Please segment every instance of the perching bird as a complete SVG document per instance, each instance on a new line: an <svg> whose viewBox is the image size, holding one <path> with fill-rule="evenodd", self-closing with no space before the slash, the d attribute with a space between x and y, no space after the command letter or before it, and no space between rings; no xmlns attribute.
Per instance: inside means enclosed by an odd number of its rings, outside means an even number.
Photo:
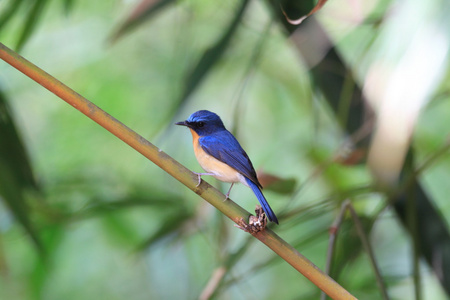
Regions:
<svg viewBox="0 0 450 300"><path fill-rule="evenodd" d="M234 183L240 182L251 188L261 205L269 220L278 224L278 220L261 191L262 187L258 180L255 170L248 156L234 136L225 128L223 123L218 115L212 112L205 110L201 110L194 113L185 121L174 123L177 125L187 126L191 131L193 138L193 144L195 155L200 165L208 173L197 173L199 176L199 184L201 175L210 175L221 181L232 183L226 197L227 200Z"/></svg>

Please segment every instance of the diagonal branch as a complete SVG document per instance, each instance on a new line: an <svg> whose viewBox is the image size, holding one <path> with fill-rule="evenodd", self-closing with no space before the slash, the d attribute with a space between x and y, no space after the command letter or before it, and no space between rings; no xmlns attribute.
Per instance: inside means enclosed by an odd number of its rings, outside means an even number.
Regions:
<svg viewBox="0 0 450 300"><path fill-rule="evenodd" d="M62 99L126 143L204 199L218 209L237 224L241 218L247 218L251 214L232 201L223 201L225 196L219 191L204 181L197 187L198 181L197 176L157 147L104 111L65 85L61 82L2 44L0 42L0 58ZM271 249L333 299L357 299L348 292L290 245L268 228L252 235L258 239Z"/></svg>

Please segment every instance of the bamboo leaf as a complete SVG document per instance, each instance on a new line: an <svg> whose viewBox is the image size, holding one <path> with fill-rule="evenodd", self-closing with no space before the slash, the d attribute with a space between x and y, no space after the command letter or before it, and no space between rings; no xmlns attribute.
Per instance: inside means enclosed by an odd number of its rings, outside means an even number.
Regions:
<svg viewBox="0 0 450 300"><path fill-rule="evenodd" d="M450 295L450 232L447 224L441 213L434 205L429 197L419 183L416 176L410 177L414 172L413 160L414 154L411 149L407 156L405 164L402 173L402 177L405 182L411 180L403 192L394 196L393 203L400 220L411 235L413 240L412 245L419 254L424 257L430 266L435 272L447 294ZM439 256L439 263L435 262Z"/></svg>
<svg viewBox="0 0 450 300"><path fill-rule="evenodd" d="M354 221L350 218L346 218L342 223L338 231L337 246L335 247L336 251L333 258L332 262L332 266L330 275L334 278L339 278L339 276L343 271L345 267L353 261L361 254L363 250L360 238L359 238L355 229ZM365 233L369 233L373 224L373 221L367 218L360 216L361 221L363 224Z"/></svg>
<svg viewBox="0 0 450 300"><path fill-rule="evenodd" d="M33 32L36 28L43 14L45 8L48 3L48 0L36 0L36 1L27 16L23 27L22 32L17 42L16 47L17 51L20 51L28 40Z"/></svg>
<svg viewBox="0 0 450 300"><path fill-rule="evenodd" d="M30 189L38 190L38 188L33 175L30 163L23 144L14 123L4 95L0 91L0 195L18 222L23 226L39 250L42 250L42 245L29 217L29 212L24 197L24 192Z"/></svg>
<svg viewBox="0 0 450 300"><path fill-rule="evenodd" d="M72 9L73 9L75 1L73 0L65 0L64 3L64 12L67 14L69 14Z"/></svg>
<svg viewBox="0 0 450 300"><path fill-rule="evenodd" d="M183 93L181 99L183 101L188 98L191 93L195 91L198 86L204 78L213 67L220 59L227 48L239 25L244 14L246 8L249 2L248 0L244 0L235 15L233 19L228 27L224 32L221 38L216 42L214 46L205 51L203 55L197 64L192 70L187 77L185 84Z"/></svg>
<svg viewBox="0 0 450 300"><path fill-rule="evenodd" d="M191 217L192 219L192 214L191 214L185 210L179 210L171 217L167 218L165 222L159 227L157 231L153 234L136 249L139 250L143 250L151 246L162 239L171 236L175 237L181 234L184 230L184 226Z"/></svg>
<svg viewBox="0 0 450 300"><path fill-rule="evenodd" d="M3 12L0 16L0 30L7 24L16 13L18 10L23 1L24 0L10 0L7 7L5 8Z"/></svg>
<svg viewBox="0 0 450 300"><path fill-rule="evenodd" d="M0 90L0 157L4 159L5 164L7 164L7 168L10 169L13 175L24 188L32 188L37 189L37 185L33 175L31 165L22 140L17 130L5 97Z"/></svg>
<svg viewBox="0 0 450 300"><path fill-rule="evenodd" d="M112 35L110 39L109 39L112 43L115 42L125 34L129 32L137 27L144 22L148 20L161 10L165 8L174 2L174 0L142 0L135 8L125 21Z"/></svg>

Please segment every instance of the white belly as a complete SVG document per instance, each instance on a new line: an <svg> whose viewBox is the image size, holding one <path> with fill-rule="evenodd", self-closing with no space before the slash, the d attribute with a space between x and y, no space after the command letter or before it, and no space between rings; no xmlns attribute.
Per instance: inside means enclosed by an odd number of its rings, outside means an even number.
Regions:
<svg viewBox="0 0 450 300"><path fill-rule="evenodd" d="M203 150L198 141L199 137L191 128L193 139L194 152L197 159L202 168L207 172L213 174L212 176L221 181L225 182L236 183L240 182L247 186L248 186L244 176L239 173L238 171L224 163L209 155Z"/></svg>
<svg viewBox="0 0 450 300"><path fill-rule="evenodd" d="M226 182L235 183L240 182L246 185L245 177L237 171L224 163L207 154L203 151L196 151L196 157L198 161L201 166L206 172L214 174L212 176L221 181Z"/></svg>
<svg viewBox="0 0 450 300"><path fill-rule="evenodd" d="M245 177L233 168L220 161L213 157L207 154L202 149L199 151L194 151L197 159L202 168L207 172L213 174L212 176L221 181L225 182L236 183L240 182L247 186L249 185L246 182Z"/></svg>

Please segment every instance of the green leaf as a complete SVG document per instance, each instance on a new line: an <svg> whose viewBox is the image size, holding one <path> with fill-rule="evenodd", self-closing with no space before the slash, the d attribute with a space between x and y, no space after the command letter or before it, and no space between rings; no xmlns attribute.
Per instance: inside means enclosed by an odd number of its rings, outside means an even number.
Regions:
<svg viewBox="0 0 450 300"><path fill-rule="evenodd" d="M402 174L403 182L410 180L412 175L412 181L408 183L404 191L395 196L392 202L400 220L413 238L412 247L416 247L419 254L424 257L430 266L438 276L437 277L448 295L450 295L450 233L448 225L441 213L436 207L419 183L414 174L414 167L413 165L414 155L412 148L408 153ZM435 263L437 258L439 258L439 263Z"/></svg>
<svg viewBox="0 0 450 300"><path fill-rule="evenodd" d="M33 6L27 16L20 36L16 45L16 50L19 52L23 47L30 37L33 32L36 28L43 14L44 9L48 3L48 0L36 0Z"/></svg>
<svg viewBox="0 0 450 300"><path fill-rule="evenodd" d="M172 0L159 0L161 1L153 0L142 0L135 8L122 25L112 35L110 39L109 39L112 43L115 42L125 34L134 29L145 21L149 20L152 17L158 12L169 5L176 1Z"/></svg>
<svg viewBox="0 0 450 300"><path fill-rule="evenodd" d="M10 0L9 3L9 5L5 8L3 12L0 16L0 30L7 24L16 13L18 10L23 0Z"/></svg>
<svg viewBox="0 0 450 300"><path fill-rule="evenodd" d="M362 245L361 240L356 231L355 226L354 220L348 216L341 224L337 234L337 240L335 250L332 261L331 276L336 279L338 279L340 274L342 273L346 266L355 260L364 251ZM368 218L363 216L358 216L364 228L364 232L369 235L373 224L372 220Z"/></svg>
<svg viewBox="0 0 450 300"><path fill-rule="evenodd" d="M21 186L25 188L32 188L37 189L37 185L33 175L31 165L23 143L16 127L10 110L3 94L0 91L0 158L3 158L7 168L11 170L13 177L17 179Z"/></svg>
<svg viewBox="0 0 450 300"><path fill-rule="evenodd" d="M42 245L36 232L30 220L29 213L25 202L24 193L29 189L37 190L38 188L33 175L30 163L23 144L14 123L4 95L0 91L0 195L16 219L25 229L39 250L42 250Z"/></svg>
<svg viewBox="0 0 450 300"><path fill-rule="evenodd" d="M64 3L64 10L67 15L73 8L74 6L74 0L65 0Z"/></svg>
<svg viewBox="0 0 450 300"><path fill-rule="evenodd" d="M228 28L224 32L221 38L210 49L206 50L200 60L187 77L185 84L183 93L181 97L182 101L186 100L193 91L195 91L198 86L204 78L213 67L220 59L227 48L239 25L244 14L246 8L249 2L248 0L244 0L235 15Z"/></svg>
<svg viewBox="0 0 450 300"><path fill-rule="evenodd" d="M167 218L161 225L153 235L152 235L137 248L138 251L143 250L151 246L163 238L172 236L175 237L181 235L185 228L184 227L189 219L193 217L193 215L184 209L180 209L172 216Z"/></svg>

